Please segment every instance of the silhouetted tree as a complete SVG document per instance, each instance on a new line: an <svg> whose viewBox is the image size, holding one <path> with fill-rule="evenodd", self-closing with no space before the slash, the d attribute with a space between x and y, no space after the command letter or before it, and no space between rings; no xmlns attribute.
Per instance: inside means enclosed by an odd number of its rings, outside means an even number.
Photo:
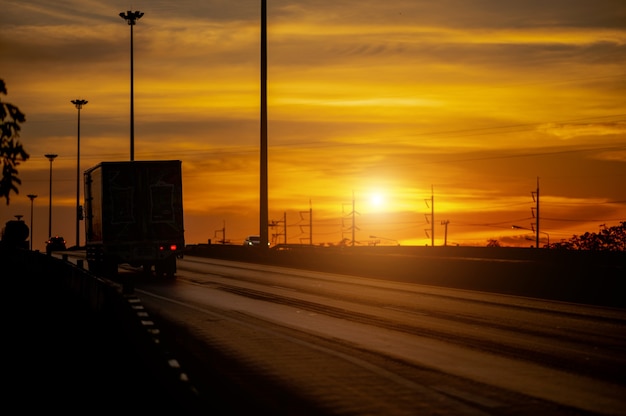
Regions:
<svg viewBox="0 0 626 416"><path fill-rule="evenodd" d="M607 251L626 251L626 220L619 225L606 228L597 233L593 233L587 232L580 236L574 235L570 240L556 243L550 244L549 248L557 249L580 250Z"/></svg>
<svg viewBox="0 0 626 416"><path fill-rule="evenodd" d="M29 157L18 140L21 128L20 124L25 122L25 117L18 107L9 103L5 103L0 100L0 156L2 159L2 176L0 180L0 198L4 197L8 206L10 200L9 196L11 191L19 193L17 186L21 181L17 176L18 172L17 167L21 161L26 161ZM0 79L0 94L8 95L4 80Z"/></svg>

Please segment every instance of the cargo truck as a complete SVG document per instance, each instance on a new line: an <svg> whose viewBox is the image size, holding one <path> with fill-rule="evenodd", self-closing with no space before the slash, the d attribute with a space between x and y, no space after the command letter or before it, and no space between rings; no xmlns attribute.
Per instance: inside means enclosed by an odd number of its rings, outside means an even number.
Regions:
<svg viewBox="0 0 626 416"><path fill-rule="evenodd" d="M84 183L85 189L84 212L86 239L86 253L89 269L95 273L108 275L116 274L120 264L128 264L134 267L142 267L146 273L151 273L153 267L157 276L174 277L176 272L176 259L183 256L184 243L181 160L166 160L164 161L142 161L102 162L84 172Z"/></svg>

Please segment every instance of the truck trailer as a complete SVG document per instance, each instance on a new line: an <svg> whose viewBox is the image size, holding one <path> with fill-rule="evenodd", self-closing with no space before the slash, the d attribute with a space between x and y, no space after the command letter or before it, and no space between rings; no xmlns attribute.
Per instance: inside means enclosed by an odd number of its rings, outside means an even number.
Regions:
<svg viewBox="0 0 626 416"><path fill-rule="evenodd" d="M84 203L86 242L86 253L89 269L93 272L107 275L116 274L120 264L128 264L134 267L142 267L146 273L151 273L153 267L157 276L174 277L176 272L176 259L183 256L184 240L181 160L165 160L163 161L140 161L102 162L84 172L85 199Z"/></svg>

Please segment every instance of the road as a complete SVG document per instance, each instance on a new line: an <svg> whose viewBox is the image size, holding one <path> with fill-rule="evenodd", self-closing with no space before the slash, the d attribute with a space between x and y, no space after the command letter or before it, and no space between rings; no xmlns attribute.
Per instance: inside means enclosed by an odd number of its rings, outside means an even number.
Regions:
<svg viewBox="0 0 626 416"><path fill-rule="evenodd" d="M216 379L235 384L275 414L370 414L391 415L442 414L448 415L591 414L626 415L626 310L622 310L405 283L187 256L179 261L177 280L169 281L137 277L135 291L149 312L177 332L171 341L188 350L186 360L192 382L197 382L200 390L215 388ZM212 373L213 381L206 381L208 371Z"/></svg>

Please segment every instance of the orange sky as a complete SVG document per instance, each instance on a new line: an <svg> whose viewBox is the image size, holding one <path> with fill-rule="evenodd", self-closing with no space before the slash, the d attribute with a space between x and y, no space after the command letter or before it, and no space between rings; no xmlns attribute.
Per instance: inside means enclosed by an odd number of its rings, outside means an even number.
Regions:
<svg viewBox="0 0 626 416"><path fill-rule="evenodd" d="M357 242L367 244L377 235L381 243L430 244L431 189L434 197L435 244L442 245L447 221L447 244L482 245L495 238L505 245L533 245L532 232L512 229L511 224L531 228L533 196L539 177L541 240L554 242L626 220L626 3L620 0L506 1L418 0L297 2L268 0L269 220L282 221L286 214L288 243L309 242L309 209L313 209L313 243L336 243L351 236L353 199ZM60 155L53 164L53 234L63 235L71 246L75 244L77 110L69 101L79 98L90 101L81 111L81 171L103 160L129 160L130 29L118 14L131 8L145 13L134 28L135 86L135 160L174 159L183 160L186 241L190 244L220 239L225 225L227 240L239 245L247 235L259 233L259 97L260 1L90 1L0 0L0 77L6 81L9 95L0 98L16 105L27 115L20 139L32 157L20 166L21 192L0 208L1 224L21 213L30 222L29 192L39 195L34 204L34 247L43 249L48 227L49 151ZM269 232L283 234L282 226Z"/></svg>

